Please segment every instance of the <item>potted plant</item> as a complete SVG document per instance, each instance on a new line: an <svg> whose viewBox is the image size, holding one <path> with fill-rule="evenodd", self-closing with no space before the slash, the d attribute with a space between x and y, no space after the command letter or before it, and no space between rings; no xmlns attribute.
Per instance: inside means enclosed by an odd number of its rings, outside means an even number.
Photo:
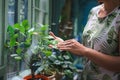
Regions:
<svg viewBox="0 0 120 80"><path fill-rule="evenodd" d="M69 52L63 52L65 51L62 52L58 50L55 50L55 52L53 52L53 54L47 57L42 58L44 59L44 60L42 64L36 71L40 73L41 74L46 75L46 76L54 75L54 77L52 76L52 78L50 77L48 77L52 80L53 77L54 79L57 80L61 80L61 77L62 79L64 75L68 80L74 79L73 78L74 74L78 71L77 70L74 65L73 63L74 61Z"/></svg>
<svg viewBox="0 0 120 80"><path fill-rule="evenodd" d="M42 32L37 32L34 28L30 28L30 27L27 20L22 21L21 23L17 23L12 26L9 25L7 29L8 34L7 37L9 38L7 38L5 46L11 56L12 57L18 62L22 61L20 60L24 61L31 70L31 75L27 77L24 78L30 78L28 79L24 79L27 80L38 80L36 79L41 77L41 79L46 80L48 80L48 78L47 78L43 75L34 75L34 73L38 66L40 66L41 60L41 59L38 55L41 53L30 53L33 55L29 56L27 55L29 54L28 51L30 49L32 42L32 36L34 35L41 34L42 36ZM41 31L45 31L44 30L46 27L47 26L43 26L41 29ZM30 60L29 58L30 56Z"/></svg>
<svg viewBox="0 0 120 80"><path fill-rule="evenodd" d="M73 63L74 63L74 61L72 55L69 53L71 52L61 51L58 49L57 50L56 44L59 43L55 40L54 40L52 36L49 36L47 32L46 32L48 28L49 27L45 25L41 27L39 28L40 27L36 27L36 31L34 32L37 32L36 35L38 39L37 38L38 42L38 43L34 51L32 52L35 53L40 53L41 58L42 60L41 64L37 70L36 69L35 74L41 74L49 77L50 80L52 80L53 77L56 80L62 80L60 79L64 76L71 80L72 78L73 80L74 72L75 74L77 70ZM52 44L54 47L54 49L52 49L47 45Z"/></svg>
<svg viewBox="0 0 120 80"><path fill-rule="evenodd" d="M36 71L36 73L38 73L48 76L52 76L48 78L51 80L52 80L51 77L55 79L53 80L62 80L60 79L64 76L71 80L71 78L72 80L74 75L77 71L77 70L73 63L74 63L74 60L71 54L69 53L71 52L61 51L58 49L57 50L56 44L58 43L57 41L53 39L53 37L46 35L42 36L39 36L42 38L38 38L41 40L39 40L39 44L37 46L39 47L37 47L39 51L40 52L45 55L42 56L42 60L43 58L41 65ZM54 47L54 49L51 49L47 46L50 44L52 44ZM44 44L43 46L45 47L42 47L41 45Z"/></svg>
<svg viewBox="0 0 120 80"><path fill-rule="evenodd" d="M25 20L21 23L17 23L12 26L8 26L7 30L9 37L8 35L8 40L6 42L7 49L8 49L12 57L18 61L23 60L27 65L31 71L31 74L27 76L24 77L25 80L36 80L41 77L41 79L46 80L50 79L51 80L51 77L47 78L46 77L46 76L50 76L54 77L55 80L59 80L64 76L65 76L70 80L73 78L74 74L75 71L76 73L76 69L73 64L74 61L73 58L69 52L62 51L58 50L56 46L57 42L52 37L48 35L48 25L42 25L40 28L40 25L36 25L36 27L34 28L30 28L27 20ZM52 49L47 46L50 44L54 45L54 48L56 49ZM29 52L27 51L31 50L31 56L28 56ZM34 42L36 42L35 43L34 47L30 48ZM31 40L34 38L35 41ZM38 39L35 39L36 38Z"/></svg>

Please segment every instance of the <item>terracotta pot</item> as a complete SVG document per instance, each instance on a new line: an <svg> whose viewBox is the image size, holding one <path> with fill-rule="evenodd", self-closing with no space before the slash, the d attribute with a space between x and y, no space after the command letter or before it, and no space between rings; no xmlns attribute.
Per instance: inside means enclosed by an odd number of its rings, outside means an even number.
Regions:
<svg viewBox="0 0 120 80"><path fill-rule="evenodd" d="M50 80L61 80L63 76L62 74L58 73L57 73L53 75L48 77L49 79Z"/></svg>
<svg viewBox="0 0 120 80"><path fill-rule="evenodd" d="M35 79L40 79L45 80L49 80L46 76L42 75L35 75ZM33 77L30 75L25 77L24 76L24 80L29 80Z"/></svg>
<svg viewBox="0 0 120 80"><path fill-rule="evenodd" d="M63 76L63 74L61 73L56 73L55 76L56 80L61 80Z"/></svg>
<svg viewBox="0 0 120 80"><path fill-rule="evenodd" d="M49 77L48 76L49 80L56 80L55 75L50 76Z"/></svg>

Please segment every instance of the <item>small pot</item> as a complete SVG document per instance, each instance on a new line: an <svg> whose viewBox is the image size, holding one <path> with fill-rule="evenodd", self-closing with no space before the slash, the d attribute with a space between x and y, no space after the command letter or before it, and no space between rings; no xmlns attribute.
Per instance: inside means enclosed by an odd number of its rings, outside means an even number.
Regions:
<svg viewBox="0 0 120 80"><path fill-rule="evenodd" d="M60 75L60 73L56 73L53 75L48 77L49 79L50 80L61 80L63 76L62 72Z"/></svg>
<svg viewBox="0 0 120 80"><path fill-rule="evenodd" d="M45 80L49 80L46 76L42 75L35 75L35 79L40 79ZM25 77L24 76L24 80L31 80L32 78L32 76L30 75Z"/></svg>
<svg viewBox="0 0 120 80"><path fill-rule="evenodd" d="M55 75L50 76L49 77L48 76L49 80L56 80Z"/></svg>

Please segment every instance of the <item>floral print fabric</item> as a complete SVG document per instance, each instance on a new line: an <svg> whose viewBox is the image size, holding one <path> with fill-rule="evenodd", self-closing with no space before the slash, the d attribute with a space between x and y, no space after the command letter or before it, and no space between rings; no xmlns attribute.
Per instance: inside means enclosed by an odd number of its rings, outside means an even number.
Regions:
<svg viewBox="0 0 120 80"><path fill-rule="evenodd" d="M118 56L120 55L118 49L118 33L120 26L120 8L118 7L117 7L110 13L105 17L104 18L100 18L98 17L98 13L100 9L103 6L101 5L98 6L93 8L90 12L88 20L88 23L87 23L83 32L83 45L85 45L85 46L96 50L105 54L114 56ZM120 80L120 76L119 75L120 73L115 73L107 70L103 68L98 66L94 63L89 60L88 59L82 74L82 79L80 80Z"/></svg>

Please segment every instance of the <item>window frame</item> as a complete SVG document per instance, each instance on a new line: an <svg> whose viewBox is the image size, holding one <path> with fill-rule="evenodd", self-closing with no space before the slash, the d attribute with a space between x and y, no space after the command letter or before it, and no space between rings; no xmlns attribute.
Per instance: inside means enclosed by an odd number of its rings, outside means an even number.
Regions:
<svg viewBox="0 0 120 80"><path fill-rule="evenodd" d="M7 24L7 12L6 14L7 8L6 6L7 0L0 0L1 1L0 4L0 9L1 7L0 12L1 12L0 15L1 19L0 17L0 58L2 62L1 63L0 61L0 66L2 66L6 63L5 62L4 56L5 58L4 53L4 47L5 39L5 35L6 29L5 31ZM2 60L3 60L4 61L2 61Z"/></svg>
<svg viewBox="0 0 120 80"><path fill-rule="evenodd" d="M0 67L0 79L5 80L6 80L6 57L4 45L6 38L6 33L7 19L7 8L8 10L7 6L8 0L0 0L0 62L1 60Z"/></svg>
<svg viewBox="0 0 120 80"><path fill-rule="evenodd" d="M32 23L35 24L33 23L43 24L49 24L50 22L49 15L50 17L50 7L49 9L50 4L50 0L46 0L48 1L47 4L47 9L45 10L41 8L43 5L44 4L40 2L42 2L42 0L39 0L39 6L40 4L39 9L37 6L36 8L35 1L38 1L36 0L32 0L32 15L33 13L32 18ZM39 14L39 16L36 16L39 17L37 23L35 19L36 17L35 15L36 13L37 10ZM41 15L42 13L43 15L42 17ZM45 19L44 17L45 15ZM43 1L44 1L45 0L43 0ZM38 22L39 22L40 23L38 23Z"/></svg>

